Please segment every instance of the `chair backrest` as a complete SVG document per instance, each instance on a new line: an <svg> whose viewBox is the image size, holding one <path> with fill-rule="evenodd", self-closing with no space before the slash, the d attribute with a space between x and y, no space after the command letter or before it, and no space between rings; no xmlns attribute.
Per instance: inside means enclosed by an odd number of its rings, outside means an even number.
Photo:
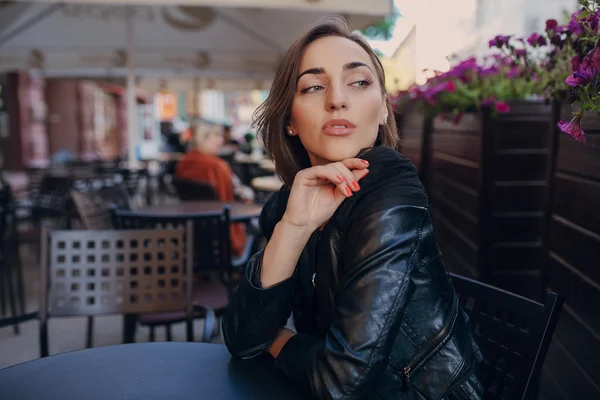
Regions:
<svg viewBox="0 0 600 400"><path fill-rule="evenodd" d="M112 207L122 210L131 210L131 200L129 190L125 184L117 184L117 185L106 187L99 190L99 194L104 201L105 206L109 209Z"/></svg>
<svg viewBox="0 0 600 400"><path fill-rule="evenodd" d="M193 201L214 200L218 200L218 196L212 184L207 182L194 181L174 178L172 182L178 196L181 201Z"/></svg>
<svg viewBox="0 0 600 400"><path fill-rule="evenodd" d="M0 255L3 249L1 245L4 244L4 237L8 234L9 230L10 223L9 222L12 216L12 200L10 188L7 184L2 185L0 182Z"/></svg>
<svg viewBox="0 0 600 400"><path fill-rule="evenodd" d="M111 213L111 208L114 207L121 209L130 210L130 205L129 196L125 187L121 185L90 191L79 191L71 190L71 197L74 203L76 209L84 225L85 229L92 229L96 230L109 229L113 228L113 223Z"/></svg>
<svg viewBox="0 0 600 400"><path fill-rule="evenodd" d="M195 272L210 271L219 271L223 272L231 270L231 246L229 228L230 224L229 207L226 206L221 213L207 213L189 214L178 216L163 216L134 211L113 210L113 218L116 229L155 229L179 227L184 225L189 221L193 221L194 237L194 247L193 252Z"/></svg>
<svg viewBox="0 0 600 400"><path fill-rule="evenodd" d="M484 357L481 367L481 375L484 380L485 392L485 399L498 400L534 398L538 388L541 369L556 326L564 299L553 293L546 293L544 305L492 286L461 276L450 274L461 305L468 315L476 335Z"/></svg>
<svg viewBox="0 0 600 400"><path fill-rule="evenodd" d="M134 196L138 191L140 179L144 172L143 170L137 170L126 168L118 168L115 173L120 176L122 180L123 185L125 185L127 191L130 196Z"/></svg>
<svg viewBox="0 0 600 400"><path fill-rule="evenodd" d="M52 218L59 218L63 219L68 223L70 203L69 191L71 190L73 183L69 176L56 176L46 175L41 183L39 189L34 195L32 199L33 203L33 211L35 219Z"/></svg>
<svg viewBox="0 0 600 400"><path fill-rule="evenodd" d="M42 227L42 252L40 272L40 323L45 326L48 316L92 315L122 313L135 313L184 310L192 317L192 271L190 254L192 249L192 225L188 224L185 229L143 230L120 231L110 230L93 231L61 230L51 231ZM184 232L189 240L186 244Z"/></svg>

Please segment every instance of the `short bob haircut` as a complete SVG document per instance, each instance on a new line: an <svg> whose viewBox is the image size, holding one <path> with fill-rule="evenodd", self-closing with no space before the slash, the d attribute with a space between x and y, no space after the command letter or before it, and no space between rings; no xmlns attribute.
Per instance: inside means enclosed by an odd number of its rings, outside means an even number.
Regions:
<svg viewBox="0 0 600 400"><path fill-rule="evenodd" d="M287 187L291 187L296 174L301 170L311 166L307 153L297 136L290 136L285 133L289 124L290 114L296 91L296 83L300 61L307 46L311 43L321 38L331 36L339 36L355 42L363 48L370 57L375 69L382 92L385 96L388 113L387 123L379 128L376 145L382 145L398 149L400 144L393 110L385 89L385 77L383 67L377 56L367 42L361 37L350 30L347 21L340 17L329 17L319 21L313 25L298 39L291 46L284 55L282 60L278 67L268 98L259 106L254 115L253 125L261 136L268 156L272 158L276 166L277 173Z"/></svg>

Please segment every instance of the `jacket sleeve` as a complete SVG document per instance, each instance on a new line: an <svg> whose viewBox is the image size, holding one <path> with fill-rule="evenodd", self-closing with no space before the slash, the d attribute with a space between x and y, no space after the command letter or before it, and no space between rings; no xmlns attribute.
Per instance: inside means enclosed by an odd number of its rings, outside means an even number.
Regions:
<svg viewBox="0 0 600 400"><path fill-rule="evenodd" d="M400 315L415 289L410 276L419 243L421 228L427 209L423 207L407 206L396 206L390 209L374 212L352 222L348 229L344 250L343 263L338 289L335 294L335 308L332 321L324 339L304 334L297 334L288 341L278 356L276 364L278 369L298 386L319 399L360 399L369 397L371 386L384 369L399 328Z"/></svg>
<svg viewBox="0 0 600 400"><path fill-rule="evenodd" d="M280 329L285 326L291 313L291 304L295 286L296 274L284 281L267 289L260 288L260 279L263 254L264 250L261 250L248 261L245 276L225 312L222 321L222 326L225 344L232 355L241 358L251 358L258 355L267 349L273 341ZM281 217L281 199L284 195L277 193L266 203L261 213L260 224L263 233L269 240L275 225Z"/></svg>

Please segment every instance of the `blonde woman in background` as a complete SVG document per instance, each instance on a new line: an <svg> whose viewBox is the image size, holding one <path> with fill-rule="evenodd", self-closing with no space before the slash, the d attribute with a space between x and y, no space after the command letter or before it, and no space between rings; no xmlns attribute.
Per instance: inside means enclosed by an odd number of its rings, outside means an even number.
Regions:
<svg viewBox="0 0 600 400"><path fill-rule="evenodd" d="M244 201L251 202L254 196L252 190L242 185L239 180L233 173L229 165L217 156L223 145L223 137L222 128L216 125L201 123L192 128L193 136L189 143L190 149L177 165L175 174L177 179L187 180L208 183L212 185L220 201L225 202L232 202L238 198ZM240 256L243 252L247 237L243 224L231 224L231 233L232 251L234 256Z"/></svg>

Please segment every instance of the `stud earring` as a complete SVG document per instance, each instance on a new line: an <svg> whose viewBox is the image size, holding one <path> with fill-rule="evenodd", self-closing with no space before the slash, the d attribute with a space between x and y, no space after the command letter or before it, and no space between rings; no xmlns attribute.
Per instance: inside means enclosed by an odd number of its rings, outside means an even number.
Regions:
<svg viewBox="0 0 600 400"><path fill-rule="evenodd" d="M294 132L290 129L288 131L288 135L290 136L294 136Z"/></svg>

